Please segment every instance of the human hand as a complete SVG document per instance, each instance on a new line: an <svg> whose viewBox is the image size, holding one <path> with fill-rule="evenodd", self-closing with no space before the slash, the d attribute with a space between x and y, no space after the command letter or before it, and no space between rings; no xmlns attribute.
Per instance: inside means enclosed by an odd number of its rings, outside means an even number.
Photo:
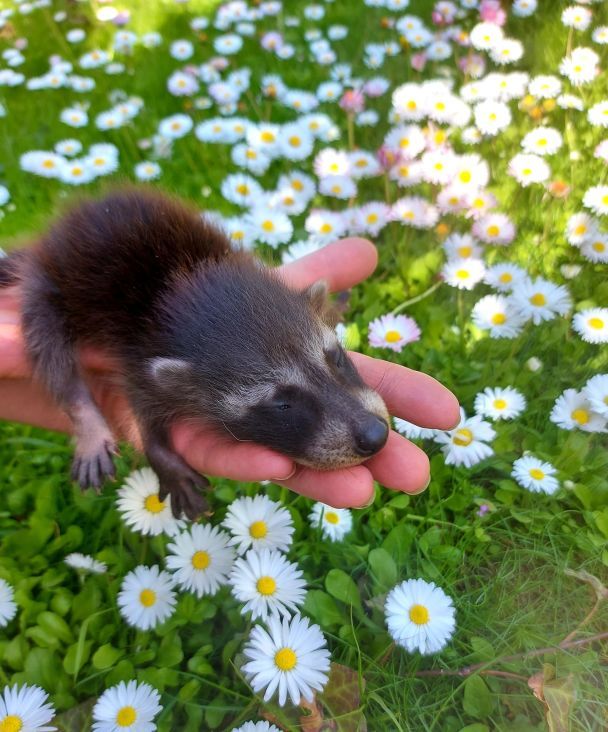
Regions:
<svg viewBox="0 0 608 732"><path fill-rule="evenodd" d="M361 465L323 472L297 465L289 458L264 447L236 441L228 435L219 435L207 429L180 422L172 427L173 448L194 468L202 473L244 481L271 480L285 485L297 492L336 507L359 507L367 505L373 495L373 479L386 487L414 494L423 490L429 482L429 460L423 451L392 430L386 445L379 453ZM0 418L29 423L48 428L69 432L71 428L69 420L32 378L25 354L20 325L18 287L0 289ZM364 381L382 395L390 413L424 427L451 430L460 419L458 402L452 393L428 375L361 354L351 353L351 357ZM349 237L279 269L286 283L301 290L320 279L326 280L333 292L349 288L371 275L377 263L377 250L368 240ZM99 351L87 348L81 351L80 358L86 380L97 404L116 433L139 447L137 428L124 392L117 383L118 364Z"/></svg>

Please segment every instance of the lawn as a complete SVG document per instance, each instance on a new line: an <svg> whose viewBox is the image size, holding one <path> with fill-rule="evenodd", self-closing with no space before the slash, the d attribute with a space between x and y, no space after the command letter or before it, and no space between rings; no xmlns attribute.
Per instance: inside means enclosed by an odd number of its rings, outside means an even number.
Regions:
<svg viewBox="0 0 608 732"><path fill-rule="evenodd" d="M120 451L117 482L83 494L68 478L72 452L69 436L14 422L0 421L0 686L37 685L47 693L55 715L45 723L70 732L90 729L94 717L100 729L234 730L251 720L305 732L605 730L608 726L608 374L608 73L608 5L591 2L571 10L563 0L538 0L539 9L525 16L526 0L481 5L488 24L481 26L479 3L414 0L254 3L148 1L17 3L0 1L0 245L7 252L36 238L66 202L132 180L178 194L222 221L227 231L273 265L320 249L341 234L363 236L376 243L380 260L374 275L349 292L341 333L350 349L428 373L454 391L465 413L454 431L424 431L401 420L394 425L429 455L432 481L425 492L412 496L376 484L373 504L344 513L325 507L315 523L309 518L315 502L272 482L249 484L212 476L211 516L200 521L201 535L215 526L232 562L243 563L228 545L231 512L244 497L264 496L292 528L279 554L300 573L306 594L296 611L322 632L332 663L312 701L265 699L243 668L250 638L262 622L244 610L225 571L214 588L203 578L198 593L171 578L174 607L145 630L130 620L118 597L136 567L156 567L170 575L175 538L193 529L162 512L142 525L143 497L157 494L143 457L127 444ZM385 604L394 587L418 579L439 587L454 629L435 630L432 605L428 619L402 607L403 617L421 635L439 633L440 647L425 655L388 629ZM159 702L150 726L139 728L128 715L101 724L98 700L108 689L127 681L151 685ZM1 707L0 732L26 730L25 713ZM140 507L130 515L116 495L133 496L141 478ZM287 227L285 235L272 240L257 214ZM289 150L286 140L297 133L307 155ZM261 167L246 168L246 146L262 159ZM247 130L246 142L228 127L236 116ZM266 143L264 129L281 138L281 148ZM312 187L308 196L293 186L294 176ZM236 188L244 183L257 194L246 201ZM121 702L145 718L143 705ZM66 556L83 553L80 569ZM7 611L6 592L17 606Z"/></svg>

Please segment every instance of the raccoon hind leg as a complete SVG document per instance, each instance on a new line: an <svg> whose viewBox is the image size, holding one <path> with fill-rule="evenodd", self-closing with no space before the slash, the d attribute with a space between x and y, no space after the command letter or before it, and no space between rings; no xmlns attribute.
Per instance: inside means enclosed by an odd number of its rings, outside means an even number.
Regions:
<svg viewBox="0 0 608 732"><path fill-rule="evenodd" d="M117 451L115 440L105 419L99 410L79 370L74 347L53 284L43 272L34 272L24 281L23 316L23 325L26 348L33 365L35 375L48 390L57 403L67 414L73 423L75 442L75 452L72 468L72 478L78 482L82 488L93 487L98 490L106 477L114 477L115 471L113 456Z"/></svg>

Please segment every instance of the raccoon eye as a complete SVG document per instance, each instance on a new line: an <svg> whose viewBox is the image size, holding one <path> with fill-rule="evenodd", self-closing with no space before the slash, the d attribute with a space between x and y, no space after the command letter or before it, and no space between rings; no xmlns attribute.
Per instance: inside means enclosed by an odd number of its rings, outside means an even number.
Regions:
<svg viewBox="0 0 608 732"><path fill-rule="evenodd" d="M276 405L276 408L281 411L283 411L291 408L291 405L287 403L280 403Z"/></svg>

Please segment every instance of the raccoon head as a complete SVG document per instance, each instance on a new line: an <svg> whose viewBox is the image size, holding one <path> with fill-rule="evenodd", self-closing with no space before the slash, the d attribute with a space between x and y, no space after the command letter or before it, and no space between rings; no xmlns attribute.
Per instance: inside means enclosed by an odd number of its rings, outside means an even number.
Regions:
<svg viewBox="0 0 608 732"><path fill-rule="evenodd" d="M382 398L363 382L329 323L330 313L326 286L321 282L299 293L288 287L272 272L247 261L220 264L207 271L201 281L173 298L166 312L170 314L171 356L152 361L153 376L178 401L187 401L191 415L220 426L239 440L254 441L291 457L297 462L319 470L356 465L377 453L385 445L389 430L389 416Z"/></svg>

